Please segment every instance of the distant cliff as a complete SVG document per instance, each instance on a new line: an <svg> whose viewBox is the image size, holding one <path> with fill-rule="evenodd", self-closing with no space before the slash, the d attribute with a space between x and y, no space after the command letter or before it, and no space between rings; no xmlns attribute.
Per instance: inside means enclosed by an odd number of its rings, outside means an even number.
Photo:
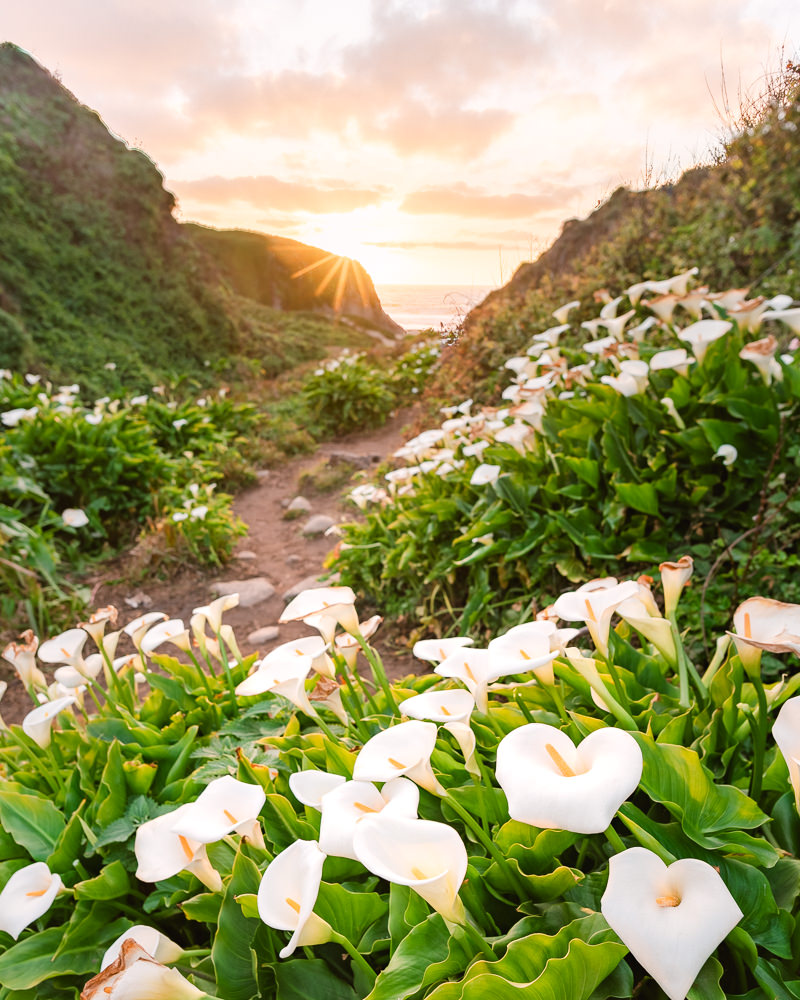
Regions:
<svg viewBox="0 0 800 1000"><path fill-rule="evenodd" d="M173 216L174 200L152 160L113 137L97 114L77 101L51 74L15 45L3 43L0 52L0 367L37 371L55 380L81 379L95 388L122 377L128 385L149 384L168 375L192 374L223 367L237 357L264 360L268 374L294 357L284 342L303 326L292 320L290 310L320 313L319 325L332 317L334 303L343 315L388 333L400 331L381 309L371 281L361 268L350 268L350 282L337 283L340 272L316 295L325 270L323 266L293 280L292 275L327 255L322 250L255 233L221 232L178 223ZM301 357L324 352L325 339L316 327L301 350Z"/></svg>

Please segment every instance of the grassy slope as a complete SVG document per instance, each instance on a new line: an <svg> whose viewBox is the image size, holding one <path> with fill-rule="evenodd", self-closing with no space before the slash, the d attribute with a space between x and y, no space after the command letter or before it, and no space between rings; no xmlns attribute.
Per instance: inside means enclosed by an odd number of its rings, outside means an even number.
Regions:
<svg viewBox="0 0 800 1000"><path fill-rule="evenodd" d="M271 376L301 361L322 356L327 344L358 341L350 330L322 316L298 315L271 308L241 294L224 279L215 260L199 245L192 230L172 218L173 198L163 187L161 175L146 155L113 138L97 114L82 106L30 57L9 43L0 46L0 280L0 367L39 371L56 381L79 380L95 392L118 386L145 388L169 375L207 377L208 373L247 374L251 368ZM103 367L110 361L118 366L112 374Z"/></svg>
<svg viewBox="0 0 800 1000"><path fill-rule="evenodd" d="M491 295L468 316L460 341L448 352L439 382L450 394L490 396L498 381L498 366L528 344L532 334L554 323L551 311L572 298L583 301L582 320L597 312L590 295L605 285L614 295L638 280L662 278L694 266L701 268L698 280L715 288L751 286L751 295L785 292L800 295L800 82L790 71L777 106L751 110L749 127L722 150L718 165L688 170L676 184L640 192L619 189L585 221L569 220L554 245L534 263L522 264L509 284Z"/></svg>

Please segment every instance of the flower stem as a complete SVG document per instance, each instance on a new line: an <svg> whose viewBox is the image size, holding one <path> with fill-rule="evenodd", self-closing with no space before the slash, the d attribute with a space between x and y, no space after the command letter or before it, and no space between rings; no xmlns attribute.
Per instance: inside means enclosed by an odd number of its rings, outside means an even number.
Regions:
<svg viewBox="0 0 800 1000"><path fill-rule="evenodd" d="M626 849L624 843L618 833L614 829L612 825L608 825L610 826L604 831L604 835L615 852L620 853Z"/></svg>
<svg viewBox="0 0 800 1000"><path fill-rule="evenodd" d="M383 691L392 714L399 715L399 710L387 678L384 668L380 659L375 653L360 633L356 632L354 636L365 655L370 665L376 683Z"/></svg>
<svg viewBox="0 0 800 1000"><path fill-rule="evenodd" d="M352 943L345 937L333 930L331 940L343 947L350 956L354 966L358 968L367 979L370 984L374 983L376 978L376 974Z"/></svg>
<svg viewBox="0 0 800 1000"><path fill-rule="evenodd" d="M462 924L458 925L463 931L465 935L476 950L483 953L487 961L496 962L498 957L484 937L479 931L470 921L475 919L468 913L466 922Z"/></svg>

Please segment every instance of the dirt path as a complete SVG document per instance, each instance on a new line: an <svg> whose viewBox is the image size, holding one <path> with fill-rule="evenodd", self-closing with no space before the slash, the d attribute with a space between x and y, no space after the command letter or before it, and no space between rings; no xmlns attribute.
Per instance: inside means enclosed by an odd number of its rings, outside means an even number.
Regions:
<svg viewBox="0 0 800 1000"><path fill-rule="evenodd" d="M248 526L248 534L239 541L236 558L221 570L185 569L168 581L153 579L133 585L106 578L96 582L92 594L92 608L113 604L119 611L122 624L147 611L161 611L188 624L194 608L212 599L211 585L217 581L240 581L264 577L275 590L272 596L251 607L238 607L226 612L224 620L233 627L243 654L265 654L278 644L313 632L300 624L276 625L285 605L284 594L303 580L321 575L325 558L337 542L335 536L304 537L303 527L312 515L325 514L338 523L356 517L354 506L344 502L339 489L323 495L308 494L311 511L293 520L286 520L284 504L299 494L299 477L327 457L342 453L358 457L366 467L373 467L399 447L406 436L403 431L410 418L408 411L400 413L380 429L323 443L313 455L300 457L260 474L258 484L240 494L234 504L235 510ZM0 676L8 681L8 689L0 709L7 722L19 721L30 708L30 702L14 672L1 661ZM405 649L378 634L375 641L391 677L403 676L420 666ZM276 626L278 635L270 640L247 641L253 631ZM140 601L135 609L126 602L126 598Z"/></svg>

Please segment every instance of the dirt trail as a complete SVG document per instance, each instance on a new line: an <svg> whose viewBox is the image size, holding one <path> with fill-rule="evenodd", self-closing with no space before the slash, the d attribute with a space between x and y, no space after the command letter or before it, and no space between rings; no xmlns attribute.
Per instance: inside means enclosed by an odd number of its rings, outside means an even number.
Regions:
<svg viewBox="0 0 800 1000"><path fill-rule="evenodd" d="M353 505L345 503L337 489L326 495L307 495L312 511L293 520L284 519L284 503L299 494L298 481L303 472L316 466L323 458L343 452L363 458L365 464L374 466L401 445L410 416L408 411L399 413L380 429L323 443L313 455L303 456L260 474L258 484L240 493L233 507L250 529L237 545L238 556L222 569L203 570L187 568L168 581L153 579L131 584L107 577L96 582L92 594L92 608L113 604L119 609L121 624L146 611L162 611L170 618L180 618L188 625L193 609L212 600L211 585L216 581L231 581L265 577L274 588L273 596L251 607L237 607L225 613L224 620L232 626L244 655L257 651L262 655L278 644L314 632L301 624L276 625L285 604L284 594L305 578L321 576L325 558L338 541L335 536L304 537L303 528L311 515L326 514L338 523L356 517ZM1 661L0 676L8 681L8 689L0 709L7 722L19 721L30 708L29 699L13 671ZM380 632L374 641L392 678L404 675L420 667L407 651L381 638ZM271 641L247 642L247 638L254 630L277 625L279 635ZM137 608L131 608L125 599L139 596L145 598ZM128 649L120 645L120 654Z"/></svg>

